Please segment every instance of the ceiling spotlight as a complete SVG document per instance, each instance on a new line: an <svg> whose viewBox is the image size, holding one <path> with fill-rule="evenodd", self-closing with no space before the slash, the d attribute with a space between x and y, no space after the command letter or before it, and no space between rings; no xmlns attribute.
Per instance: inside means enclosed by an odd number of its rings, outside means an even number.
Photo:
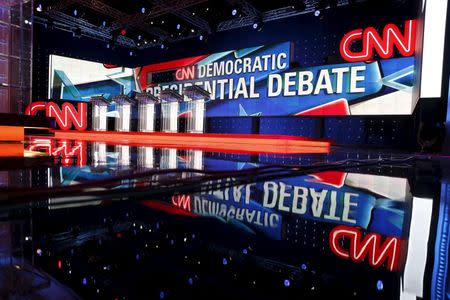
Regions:
<svg viewBox="0 0 450 300"><path fill-rule="evenodd" d="M200 35L199 38L200 41L203 41L204 37L203 35Z"/></svg>
<svg viewBox="0 0 450 300"><path fill-rule="evenodd" d="M194 33L196 31L193 29L191 29L191 33Z"/></svg>
<svg viewBox="0 0 450 300"><path fill-rule="evenodd" d="M38 12L42 12L43 9L42 4L38 4L38 7L37 5L36 9Z"/></svg>
<svg viewBox="0 0 450 300"><path fill-rule="evenodd" d="M146 8L144 7L141 8L141 13L144 14L145 14L146 10Z"/></svg>
<svg viewBox="0 0 450 300"><path fill-rule="evenodd" d="M237 9L235 8L233 8L231 12L232 16L236 16L237 14Z"/></svg>
<svg viewBox="0 0 450 300"><path fill-rule="evenodd" d="M148 44L147 40L144 40L144 44Z"/></svg>
<svg viewBox="0 0 450 300"><path fill-rule="evenodd" d="M263 22L262 17L258 17L255 21L252 26L254 30L262 31L260 30L262 30L262 26Z"/></svg>
<svg viewBox="0 0 450 300"><path fill-rule="evenodd" d="M127 31L126 29L122 29L120 32L121 35L124 36L126 35Z"/></svg>
<svg viewBox="0 0 450 300"><path fill-rule="evenodd" d="M177 24L176 27L177 30L180 30L181 28L181 24Z"/></svg>
<svg viewBox="0 0 450 300"><path fill-rule="evenodd" d="M74 9L73 11L73 15L76 16L78 15L78 13L77 9Z"/></svg>
<svg viewBox="0 0 450 300"><path fill-rule="evenodd" d="M108 42L106 45L107 50L108 49L110 49L110 44Z"/></svg>
<svg viewBox="0 0 450 300"><path fill-rule="evenodd" d="M143 39L142 38L141 34L140 36L139 34L137 38L139 39L137 40L139 40Z"/></svg>
<svg viewBox="0 0 450 300"><path fill-rule="evenodd" d="M129 56L133 56L133 51L130 51L129 54Z"/></svg>
<svg viewBox="0 0 450 300"><path fill-rule="evenodd" d="M106 27L107 24L106 21L103 21L102 23L102 27Z"/></svg>
<svg viewBox="0 0 450 300"><path fill-rule="evenodd" d="M321 13L321 11L319 10L315 10L314 15L317 17L319 17Z"/></svg>
<svg viewBox="0 0 450 300"><path fill-rule="evenodd" d="M161 43L160 48L163 49L165 48L165 44L163 43Z"/></svg>

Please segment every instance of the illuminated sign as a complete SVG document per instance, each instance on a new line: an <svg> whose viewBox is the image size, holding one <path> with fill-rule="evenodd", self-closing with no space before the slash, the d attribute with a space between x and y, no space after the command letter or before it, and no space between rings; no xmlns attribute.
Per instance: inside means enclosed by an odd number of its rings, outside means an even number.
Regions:
<svg viewBox="0 0 450 300"><path fill-rule="evenodd" d="M361 229L341 225L334 228L329 235L329 244L332 251L337 257L353 261L359 263L367 259L370 265L374 268L378 268L386 262L386 268L390 271L395 271L397 268L400 256L401 239L394 237L386 237L383 242L381 235L374 233L369 233L362 238ZM348 241L349 246L343 246L347 244L342 242L343 239Z"/></svg>
<svg viewBox="0 0 450 300"><path fill-rule="evenodd" d="M82 131L87 129L87 103L77 103L77 110L72 103L66 102L62 104L61 109L58 104L54 102L46 102L38 101L36 102L32 102L26 109L25 114L30 115L36 115L40 111L45 111L45 116L55 118L57 124L61 129L66 130L71 129L73 125L76 130Z"/></svg>
<svg viewBox="0 0 450 300"><path fill-rule="evenodd" d="M191 212L191 196L189 195L181 195L177 194L172 196L171 201L173 205L188 211Z"/></svg>
<svg viewBox="0 0 450 300"><path fill-rule="evenodd" d="M78 167L82 167L86 165L86 143L81 141L75 141L73 144L69 141L61 140L56 143L51 139L37 138L33 138L27 148L28 151L42 151L57 158L61 157L61 162L63 166L67 167L73 165L75 161Z"/></svg>
<svg viewBox="0 0 450 300"><path fill-rule="evenodd" d="M364 29L358 29L351 31L344 36L340 44L340 52L343 59L350 62L370 61L374 56L374 51L383 59L391 58L394 53L394 49L397 49L402 56L409 56L413 55L415 51L416 31L416 20L409 20L405 22L403 34L395 24L389 24L384 27L382 38L375 28L371 27ZM356 42L361 42L362 46L362 50L358 52L351 51L351 45Z"/></svg>

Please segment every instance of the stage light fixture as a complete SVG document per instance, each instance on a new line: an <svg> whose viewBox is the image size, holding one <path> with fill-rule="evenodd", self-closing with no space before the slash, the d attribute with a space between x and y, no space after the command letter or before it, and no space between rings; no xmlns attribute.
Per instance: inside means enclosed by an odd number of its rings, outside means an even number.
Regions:
<svg viewBox="0 0 450 300"><path fill-rule="evenodd" d="M195 29L191 29L191 33L194 33L195 31Z"/></svg>
<svg viewBox="0 0 450 300"><path fill-rule="evenodd" d="M144 44L148 45L146 44L148 44L147 40L144 40Z"/></svg>
<svg viewBox="0 0 450 300"><path fill-rule="evenodd" d="M203 35L200 35L199 38L200 41L203 41L204 37Z"/></svg>
<svg viewBox="0 0 450 300"><path fill-rule="evenodd" d="M55 29L54 28L54 23L52 19L49 19L44 25L45 28L51 30Z"/></svg>
<svg viewBox="0 0 450 300"><path fill-rule="evenodd" d="M316 11L315 9L314 15L317 17L319 17L321 13L321 11L317 9Z"/></svg>
<svg viewBox="0 0 450 300"><path fill-rule="evenodd" d="M178 23L176 26L176 29L179 30L181 29L181 24Z"/></svg>
<svg viewBox="0 0 450 300"><path fill-rule="evenodd" d="M106 21L103 21L102 23L102 27L106 27L107 24Z"/></svg>
<svg viewBox="0 0 450 300"><path fill-rule="evenodd" d="M145 14L146 10L146 8L144 7L141 8L141 13L144 14Z"/></svg>
<svg viewBox="0 0 450 300"><path fill-rule="evenodd" d="M108 49L110 49L110 44L108 42L106 45L107 50Z"/></svg>
<svg viewBox="0 0 450 300"><path fill-rule="evenodd" d="M38 4L38 7L37 5L36 9L38 12L42 12L43 11L43 7L42 4Z"/></svg>
<svg viewBox="0 0 450 300"><path fill-rule="evenodd" d="M258 17L257 17L252 26L253 29L259 31L261 31L262 30L263 20L261 16L260 16Z"/></svg>
<svg viewBox="0 0 450 300"><path fill-rule="evenodd" d="M235 8L233 8L231 12L232 16L236 16L237 14L237 9Z"/></svg>
<svg viewBox="0 0 450 300"><path fill-rule="evenodd" d="M81 38L81 30L80 28L76 28L72 33L74 38L75 37Z"/></svg>
<svg viewBox="0 0 450 300"><path fill-rule="evenodd" d="M140 34L137 36L138 40L141 40L142 38L142 36Z"/></svg>
<svg viewBox="0 0 450 300"><path fill-rule="evenodd" d="M122 29L120 32L121 35L124 36L126 35L127 31L126 29Z"/></svg>
<svg viewBox="0 0 450 300"><path fill-rule="evenodd" d="M75 17L79 14L78 13L77 9L75 9L73 10L73 14Z"/></svg>
<svg viewBox="0 0 450 300"><path fill-rule="evenodd" d="M130 51L129 54L129 56L133 56L133 51Z"/></svg>
<svg viewBox="0 0 450 300"><path fill-rule="evenodd" d="M161 49L165 49L165 44L163 43L161 43L160 47Z"/></svg>

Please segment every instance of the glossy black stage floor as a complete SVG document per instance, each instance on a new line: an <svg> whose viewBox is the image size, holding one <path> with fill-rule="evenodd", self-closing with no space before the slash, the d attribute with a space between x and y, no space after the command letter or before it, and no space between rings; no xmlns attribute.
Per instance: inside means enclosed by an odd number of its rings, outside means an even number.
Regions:
<svg viewBox="0 0 450 300"><path fill-rule="evenodd" d="M448 200L446 196L447 158L372 150L333 148L329 154L241 154L145 147L35 138L24 145L25 159L12 156L0 158L0 297L16 294L52 299L319 299L446 299L447 259Z"/></svg>

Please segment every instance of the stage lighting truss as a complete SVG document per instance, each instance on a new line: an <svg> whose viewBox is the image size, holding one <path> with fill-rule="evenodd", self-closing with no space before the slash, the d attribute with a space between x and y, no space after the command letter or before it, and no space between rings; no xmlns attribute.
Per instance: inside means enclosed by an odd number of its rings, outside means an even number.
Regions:
<svg viewBox="0 0 450 300"><path fill-rule="evenodd" d="M206 34L212 33L212 26L204 19L191 13L188 8L208 1L206 0L173 0L169 1L157 0L147 0L151 7L143 13L140 8L135 14L127 14L107 4L106 0L64 0L51 7L45 9L33 18L36 23L45 25L51 22L54 28L70 32L77 28L81 29L81 35L87 37L134 49L141 49L161 46L161 42L151 43L143 43L125 36L117 35L116 31L123 27L132 28L150 36L154 36L159 41L165 41L169 43L194 38L203 40ZM314 13L319 4L320 0L305 0L305 9L297 10L292 5L264 12L260 11L249 2L245 0L226 0L241 12L242 16L218 23L216 30L220 32L254 25L255 17L260 16L262 24L268 22L307 13ZM171 33L148 23L153 19L167 14L171 14L194 26L195 30L187 34L171 36ZM86 7L114 20L109 24L97 26L79 17L76 17L60 12L73 4L77 4ZM336 6L348 5L350 0L336 0ZM366 0L356 0L361 3ZM202 35L203 39L198 36Z"/></svg>

